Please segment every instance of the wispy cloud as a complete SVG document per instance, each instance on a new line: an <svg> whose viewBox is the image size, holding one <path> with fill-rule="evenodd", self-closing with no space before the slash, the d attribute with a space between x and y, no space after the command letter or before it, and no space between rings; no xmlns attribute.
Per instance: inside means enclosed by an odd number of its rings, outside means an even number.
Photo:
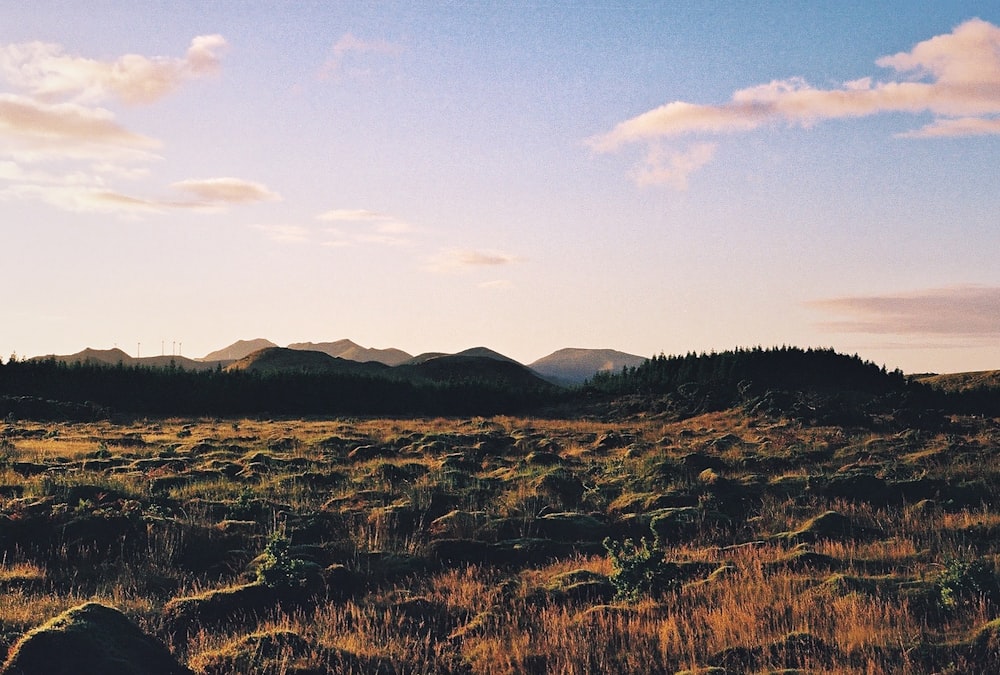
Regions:
<svg viewBox="0 0 1000 675"><path fill-rule="evenodd" d="M150 57L134 54L126 54L112 61L104 61L66 54L62 45L40 42L11 44L0 48L0 72L10 84L40 101L70 101L91 103L114 97L130 104L149 104L176 90L183 82L217 72L220 64L219 53L228 45L221 35L203 35L194 37L184 57Z"/></svg>
<svg viewBox="0 0 1000 675"><path fill-rule="evenodd" d="M84 213L92 212L137 214L161 212L164 207L157 202L129 196L108 189L78 185L60 185L16 184L0 190L0 200L13 201L31 200L43 202L65 211Z"/></svg>
<svg viewBox="0 0 1000 675"><path fill-rule="evenodd" d="M32 200L41 201L61 209L74 212L96 212L134 214L155 213L180 209L215 211L226 207L280 199L279 195L262 184L233 178L182 181L172 186L179 191L188 194L187 198L146 198L122 193L102 186L93 176L81 175L72 183L65 177L37 172L27 173L15 164L0 162L0 179L31 181L16 183L0 191L0 200Z"/></svg>
<svg viewBox="0 0 1000 675"><path fill-rule="evenodd" d="M381 221L392 217L375 211L364 209L332 209L317 216L318 220L338 222L344 221L351 222L362 222Z"/></svg>
<svg viewBox="0 0 1000 675"><path fill-rule="evenodd" d="M888 295L838 297L808 302L808 306L828 314L842 316L840 319L822 322L820 326L834 332L970 338L1000 338L1000 287L965 285Z"/></svg>
<svg viewBox="0 0 1000 675"><path fill-rule="evenodd" d="M20 161L42 161L50 159L86 160L97 159L112 161L152 159L151 151L161 147L158 141L129 131L117 123L112 113L101 108L89 107L74 103L49 104L26 97L12 94L0 94L0 153Z"/></svg>
<svg viewBox="0 0 1000 675"><path fill-rule="evenodd" d="M390 215L366 209L334 209L321 214L316 218L322 221L340 223L352 223L366 225L372 228L377 232L387 234L401 234L414 232L418 229L410 223Z"/></svg>
<svg viewBox="0 0 1000 675"><path fill-rule="evenodd" d="M186 180L172 184L173 188L192 195L197 201L177 204L184 206L214 206L226 204L245 204L266 201L276 201L281 199L280 195L260 183L229 177L198 180Z"/></svg>
<svg viewBox="0 0 1000 675"><path fill-rule="evenodd" d="M357 38L353 34L347 33L340 37L331 49L330 55L321 70L321 78L340 77L343 73L355 76L364 75L370 72L370 68L364 66L360 63L354 62L353 59L361 55L379 55L395 57L402 53L403 49L402 45L383 40L365 40Z"/></svg>
<svg viewBox="0 0 1000 675"><path fill-rule="evenodd" d="M226 42L220 35L195 36L183 57L148 57L129 53L112 60L97 60L69 54L58 44L30 42L0 46L0 80L20 93L0 92L0 180L9 184L0 191L0 198L42 201L65 210L77 212L147 213L179 208L211 209L278 198L277 194L257 183L228 178L178 182L172 187L187 198L149 198L130 195L107 186L115 179L133 180L149 174L144 165L158 159L161 142L123 127L112 112L98 104L109 99L130 104L151 104L172 92L187 81L217 72Z"/></svg>
<svg viewBox="0 0 1000 675"><path fill-rule="evenodd" d="M448 249L442 251L430 258L427 262L426 269L437 272L455 272L472 269L479 267L494 267L508 265L519 261L517 257L503 252L466 249Z"/></svg>
<svg viewBox="0 0 1000 675"><path fill-rule="evenodd" d="M262 232L271 240L284 243L301 243L309 241L310 237L310 231L306 228L298 225L278 224L272 225L255 225L254 228Z"/></svg>
<svg viewBox="0 0 1000 675"><path fill-rule="evenodd" d="M904 76L902 80L875 82L869 77L853 80L833 89L817 89L800 78L780 80L736 91L727 104L711 105L674 101L622 122L608 132L589 139L590 146L599 153L614 152L629 144L657 142L663 139L697 135L745 132L765 125L781 123L808 127L823 120L864 117L888 112L932 113L936 121L921 129L900 134L908 137L962 136L1000 133L1000 33L1000 28L980 19L972 19L961 24L951 32L919 43L910 51L879 58L875 64ZM659 175L655 164L652 170L640 170L635 177L640 182ZM685 183L674 179L668 161L665 184L676 187ZM692 154L696 145L680 156Z"/></svg>
<svg viewBox="0 0 1000 675"><path fill-rule="evenodd" d="M327 229L327 233L336 236L329 245L346 246L353 244L371 244L397 246L411 245L412 241L408 236L418 232L418 228L408 222L391 215L367 209L333 209L317 215L318 220L343 225L340 227ZM344 228L351 228L351 232Z"/></svg>
<svg viewBox="0 0 1000 675"><path fill-rule="evenodd" d="M688 189L688 176L710 162L714 156L717 145L713 143L698 143L690 147L685 151L669 151L659 144L655 144L650 148L644 165L636 170L635 181L640 185L667 185L677 190L682 191Z"/></svg>
<svg viewBox="0 0 1000 675"><path fill-rule="evenodd" d="M501 291L513 288L513 284L510 280L504 279L499 279L497 280L487 281L479 283L478 287L483 289Z"/></svg>

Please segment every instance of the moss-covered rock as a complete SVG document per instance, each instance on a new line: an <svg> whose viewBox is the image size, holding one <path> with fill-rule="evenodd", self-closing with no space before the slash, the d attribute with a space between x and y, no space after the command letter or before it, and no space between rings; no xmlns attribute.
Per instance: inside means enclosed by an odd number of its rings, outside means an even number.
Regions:
<svg viewBox="0 0 1000 675"><path fill-rule="evenodd" d="M801 527L796 530L777 534L773 539L801 542L811 542L823 539L843 541L871 539L883 535L878 530L859 525L846 516L832 510L828 510L806 521Z"/></svg>
<svg viewBox="0 0 1000 675"><path fill-rule="evenodd" d="M583 569L577 569L553 575L546 583L545 589L551 597L572 601L581 601L585 600L606 603L611 601L615 595L616 589L606 575Z"/></svg>
<svg viewBox="0 0 1000 675"><path fill-rule="evenodd" d="M242 618L247 619L262 612L276 603L277 596L275 591L262 583L255 582L218 589L213 589L194 596L175 598L166 603L163 609L164 618L169 626L176 632L183 633L196 625L210 625Z"/></svg>
<svg viewBox="0 0 1000 675"><path fill-rule="evenodd" d="M178 663L164 646L141 630L117 609L93 602L70 609L28 633L12 648L8 659L0 673L4 675L193 675L192 671Z"/></svg>

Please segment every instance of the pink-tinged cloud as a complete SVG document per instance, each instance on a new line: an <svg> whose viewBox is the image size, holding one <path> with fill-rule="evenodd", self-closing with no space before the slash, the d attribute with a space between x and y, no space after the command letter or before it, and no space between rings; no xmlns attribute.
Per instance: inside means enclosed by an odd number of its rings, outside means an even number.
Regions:
<svg viewBox="0 0 1000 675"><path fill-rule="evenodd" d="M182 181L171 186L177 190L192 195L187 199L166 199L137 197L101 187L95 184L94 176L81 175L73 182L55 179L53 175L40 172L26 172L15 163L3 162L0 166L0 177L20 182L0 191L0 199L36 200L45 202L64 210L80 212L114 212L126 214L138 214L155 213L181 209L212 212L234 204L247 204L281 199L279 195L261 184L233 178Z"/></svg>
<svg viewBox="0 0 1000 675"><path fill-rule="evenodd" d="M87 107L72 103L46 104L26 97L0 93L0 154L32 153L77 158L85 158L122 155L122 151L145 153L160 146L159 142L144 136L130 132L117 123L109 111L99 108Z"/></svg>
<svg viewBox="0 0 1000 675"><path fill-rule="evenodd" d="M951 32L919 43L910 51L880 58L876 64L908 76L906 80L877 82L865 77L848 82L836 89L818 89L799 78L780 80L736 91L728 102L716 106L674 101L619 123L611 131L588 139L590 146L598 152L614 152L626 145L692 135L712 135L750 131L765 125L781 124L808 127L824 120L861 117L892 112L919 114L930 113L937 117L933 124L904 136L920 137L1000 134L1000 28L979 18L962 23Z"/></svg>
<svg viewBox="0 0 1000 675"><path fill-rule="evenodd" d="M900 137L909 138L934 138L979 136L1000 134L1000 118L987 118L965 117L952 119L940 119L917 130L899 134Z"/></svg>
<svg viewBox="0 0 1000 675"><path fill-rule="evenodd" d="M371 226L378 232L385 234L400 234L413 232L416 228L409 223L390 215L365 209L335 209L320 214L316 219L331 222L349 222L366 224Z"/></svg>
<svg viewBox="0 0 1000 675"><path fill-rule="evenodd" d="M317 219L325 221L358 221L362 222L379 221L390 219L391 217L381 213L365 209L334 209L318 215Z"/></svg>
<svg viewBox="0 0 1000 675"><path fill-rule="evenodd" d="M825 299L809 302L808 306L831 315L838 315L844 318L820 323L822 327L832 331L854 333L965 337L970 338L1000 338L1000 287L968 285L881 296L856 296Z"/></svg>
<svg viewBox="0 0 1000 675"><path fill-rule="evenodd" d="M81 213L100 213L138 215L160 212L165 208L162 203L126 195L110 190L84 186L68 185L14 184L0 191L0 200L33 200L42 202L65 211Z"/></svg>
<svg viewBox="0 0 1000 675"><path fill-rule="evenodd" d="M397 56L404 50L401 45L383 40L362 40L349 33L340 37L331 49L331 55L324 64L320 73L321 77L338 76L345 68L345 64L352 55L372 55Z"/></svg>
<svg viewBox="0 0 1000 675"><path fill-rule="evenodd" d="M301 243L309 240L310 232L307 228L301 226L285 224L278 224L274 225L255 225L254 228L259 230L265 234L268 238L274 241L284 243Z"/></svg>
<svg viewBox="0 0 1000 675"><path fill-rule="evenodd" d="M133 54L126 54L112 61L102 61L66 54L61 45L39 42L13 44L0 48L0 73L10 84L37 99L50 102L61 101L94 102L114 97L131 104L145 104L158 100L178 88L185 81L217 72L220 64L219 53L228 45L221 35L202 35L193 39L184 57L149 57Z"/></svg>
<svg viewBox="0 0 1000 675"><path fill-rule="evenodd" d="M478 267L493 267L511 264L518 261L517 257L503 252L462 249L448 249L441 252L428 260L427 269L439 272L452 272L466 270Z"/></svg>
<svg viewBox="0 0 1000 675"><path fill-rule="evenodd" d="M207 205L234 204L245 204L266 201L276 201L281 199L280 195L272 191L263 184L230 177L199 180L186 180L175 183L171 186L176 189L193 195L199 203Z"/></svg>
<svg viewBox="0 0 1000 675"><path fill-rule="evenodd" d="M650 149L644 165L637 170L635 176L636 183L642 186L647 185L667 185L677 190L685 191L688 187L688 179L689 175L709 163L714 156L717 144L711 143L698 143L682 152L669 152L659 145L655 145Z"/></svg>

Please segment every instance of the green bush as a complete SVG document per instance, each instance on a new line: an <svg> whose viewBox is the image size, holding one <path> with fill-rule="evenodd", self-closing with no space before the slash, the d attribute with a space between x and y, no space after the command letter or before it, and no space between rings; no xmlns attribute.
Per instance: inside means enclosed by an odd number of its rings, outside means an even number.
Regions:
<svg viewBox="0 0 1000 675"><path fill-rule="evenodd" d="M263 553L261 562L257 570L257 581L271 588L280 589L294 589L306 587L318 575L319 569L315 563L295 557L290 553L290 540L278 532L271 536Z"/></svg>
<svg viewBox="0 0 1000 675"><path fill-rule="evenodd" d="M678 586L680 582L677 565L664 560L662 552L650 546L644 537L638 545L630 538L618 543L607 537L603 542L612 566L612 572L609 578L616 591L616 599L634 601L643 596L658 596Z"/></svg>
<svg viewBox="0 0 1000 675"><path fill-rule="evenodd" d="M1000 600L1000 584L991 561L981 559L969 561L958 559L954 559L947 562L935 579L934 586L938 605L945 609L953 609L963 605L983 599L995 602Z"/></svg>

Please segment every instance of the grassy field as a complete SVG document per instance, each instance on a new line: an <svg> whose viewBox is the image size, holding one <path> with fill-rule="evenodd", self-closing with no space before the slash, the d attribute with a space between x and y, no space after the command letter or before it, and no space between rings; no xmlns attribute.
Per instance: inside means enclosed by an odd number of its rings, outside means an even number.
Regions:
<svg viewBox="0 0 1000 675"><path fill-rule="evenodd" d="M1000 507L1000 426L993 420L954 417L944 431L883 432L867 428L809 426L774 418L724 411L677 421L641 415L617 422L513 418L280 420L176 419L66 424L8 420L0 429L0 642L15 655L21 635L70 607L92 600L118 608L195 673L658 673L695 672L952 673L995 672L1000 666Z"/></svg>

